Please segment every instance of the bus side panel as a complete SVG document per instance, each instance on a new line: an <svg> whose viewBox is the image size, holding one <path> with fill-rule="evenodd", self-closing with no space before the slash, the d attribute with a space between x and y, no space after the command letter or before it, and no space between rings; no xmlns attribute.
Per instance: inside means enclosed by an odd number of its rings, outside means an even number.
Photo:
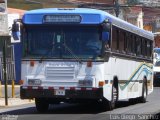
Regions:
<svg viewBox="0 0 160 120"><path fill-rule="evenodd" d="M111 101L111 97L112 85L107 84L103 86L103 97L110 101Z"/></svg>
<svg viewBox="0 0 160 120"><path fill-rule="evenodd" d="M118 90L119 96L118 95L119 100L124 99L140 97L142 94L142 81L145 75L147 77L148 83L148 93L150 93L154 90L153 89L151 86L153 85L152 73L152 69L150 65L148 63L140 62L132 60L121 59L117 57L111 57L108 63L105 64L105 79L108 80L113 80L115 75L116 76L118 77L118 86L119 86ZM108 88L104 87L105 90L103 91L108 90L106 89ZM109 98L106 94L105 97ZM110 92L111 94L111 89ZM108 95L109 97L109 94Z"/></svg>

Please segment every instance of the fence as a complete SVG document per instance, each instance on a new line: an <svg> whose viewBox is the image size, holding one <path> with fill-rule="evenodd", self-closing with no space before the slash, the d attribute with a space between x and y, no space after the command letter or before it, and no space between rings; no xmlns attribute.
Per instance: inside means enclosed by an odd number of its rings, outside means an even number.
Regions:
<svg viewBox="0 0 160 120"><path fill-rule="evenodd" d="M5 57L6 61L6 77L9 83L11 80L15 80L16 77L15 72L15 66L14 51L14 46L9 43L11 42L7 42L6 49L6 57L5 55L6 59ZM2 41L4 40L0 40L0 78L3 84L4 80L4 71L3 67L4 69L3 65L4 67L3 58L3 43ZM9 39L6 41L10 41Z"/></svg>

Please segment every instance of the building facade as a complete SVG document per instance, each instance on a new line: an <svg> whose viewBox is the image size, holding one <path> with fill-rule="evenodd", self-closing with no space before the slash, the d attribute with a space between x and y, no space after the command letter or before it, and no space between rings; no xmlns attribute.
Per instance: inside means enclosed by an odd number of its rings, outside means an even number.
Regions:
<svg viewBox="0 0 160 120"><path fill-rule="evenodd" d="M7 36L9 32L8 29L8 25L7 12L7 0L0 0L0 27L1 25L0 32L0 36Z"/></svg>
<svg viewBox="0 0 160 120"><path fill-rule="evenodd" d="M80 7L87 7L101 9L106 11L115 16L116 16L116 14L115 10L119 10L116 12L118 12L118 16L119 18L129 22L141 28L143 28L143 15L142 8L137 6L138 7L127 7L126 5L128 2L128 0L117 0L119 1L113 0L68 0L68 2L70 2L79 6Z"/></svg>

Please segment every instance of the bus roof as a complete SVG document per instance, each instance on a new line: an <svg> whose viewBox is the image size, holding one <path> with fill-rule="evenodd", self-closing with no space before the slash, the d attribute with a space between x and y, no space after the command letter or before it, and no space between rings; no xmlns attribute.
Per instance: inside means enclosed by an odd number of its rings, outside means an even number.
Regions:
<svg viewBox="0 0 160 120"><path fill-rule="evenodd" d="M95 9L85 8L46 8L44 9L39 9L28 11L26 11L23 17L23 23L28 24L43 24L42 22L43 18L45 15L56 14L79 14L82 18L82 20L80 24L100 24L105 20L107 19L108 20L114 25L121 28L122 29L126 30L139 35L146 38L153 40L154 38L154 37L153 33L144 30L139 28L136 26L118 18L104 11Z"/></svg>

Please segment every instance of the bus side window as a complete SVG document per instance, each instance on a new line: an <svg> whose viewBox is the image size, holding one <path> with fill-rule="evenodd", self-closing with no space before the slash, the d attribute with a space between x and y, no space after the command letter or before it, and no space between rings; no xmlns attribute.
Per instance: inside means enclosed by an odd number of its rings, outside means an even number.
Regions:
<svg viewBox="0 0 160 120"><path fill-rule="evenodd" d="M135 43L135 35L133 33L131 41L131 45L132 47L131 46L132 55L136 56L135 55L136 51L135 53L135 46L136 48Z"/></svg>
<svg viewBox="0 0 160 120"><path fill-rule="evenodd" d="M127 50L126 50L128 54L131 54L131 39L132 37L130 33L127 33Z"/></svg>
<svg viewBox="0 0 160 120"><path fill-rule="evenodd" d="M147 59L147 39L145 39L145 56Z"/></svg>
<svg viewBox="0 0 160 120"><path fill-rule="evenodd" d="M150 58L154 57L152 55L153 46L153 43L154 42L150 41Z"/></svg>
<svg viewBox="0 0 160 120"><path fill-rule="evenodd" d="M140 37L140 51L141 51L139 56L142 57L143 55L143 39L144 38Z"/></svg>
<svg viewBox="0 0 160 120"><path fill-rule="evenodd" d="M113 26L112 31L112 50L115 51L117 50L117 31L116 27Z"/></svg>
<svg viewBox="0 0 160 120"><path fill-rule="evenodd" d="M151 57L150 52L151 47L150 42L151 41L147 40L147 58L150 58Z"/></svg>
<svg viewBox="0 0 160 120"><path fill-rule="evenodd" d="M126 54L127 50L127 34L125 30L124 35L124 51Z"/></svg>
<svg viewBox="0 0 160 120"><path fill-rule="evenodd" d="M125 53L125 47L124 49L125 43L125 35L124 31L120 30L119 35L119 48L120 52Z"/></svg>
<svg viewBox="0 0 160 120"><path fill-rule="evenodd" d="M129 40L128 39L128 32L126 32L125 37L125 50L127 54L129 48L128 47Z"/></svg>
<svg viewBox="0 0 160 120"><path fill-rule="evenodd" d="M141 41L139 37L137 37L136 42L137 47L136 45L137 48L136 55L139 56L141 55Z"/></svg>
<svg viewBox="0 0 160 120"><path fill-rule="evenodd" d="M137 38L135 34L134 39L134 46L135 44L134 49L134 53L136 56L137 47L137 43L136 42Z"/></svg>
<svg viewBox="0 0 160 120"><path fill-rule="evenodd" d="M146 39L142 38L141 41L142 39L142 55L145 57L147 55L146 52L147 48Z"/></svg>

